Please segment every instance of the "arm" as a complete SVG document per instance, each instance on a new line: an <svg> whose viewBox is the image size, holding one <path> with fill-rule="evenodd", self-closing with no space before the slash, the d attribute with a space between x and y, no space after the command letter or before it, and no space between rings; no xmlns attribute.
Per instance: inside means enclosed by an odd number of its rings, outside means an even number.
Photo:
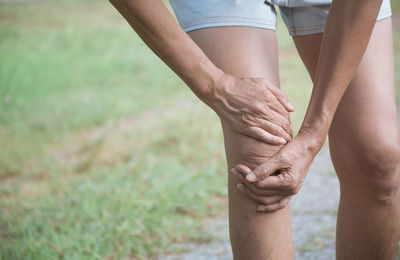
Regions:
<svg viewBox="0 0 400 260"><path fill-rule="evenodd" d="M288 111L293 111L293 107L288 102L287 98L279 88L273 86L263 79L240 79L226 74L214 65L191 39L178 25L164 5L161 0L109 0L125 18L141 38L191 89L200 99L208 105L236 131L262 141L274 144L282 144L291 139L291 132Z"/></svg>
<svg viewBox="0 0 400 260"><path fill-rule="evenodd" d="M311 145L311 149L316 153L322 146L326 137L336 109L356 70L366 49L370 37L377 17L382 0L334 0L329 13L325 31L322 40L320 54L316 71L313 91L305 118L299 132L299 135L304 135L315 140Z"/></svg>
<svg viewBox="0 0 400 260"><path fill-rule="evenodd" d="M261 197L256 194L263 194L263 190L282 190L286 195L281 201L270 205L260 205L258 210L265 211L272 211L286 206L291 196L298 192L314 157L322 146L326 137L336 109L360 62L365 51L377 17L380 6L382 0L334 0L329 13L325 31L323 36L319 58L314 81L314 87L306 115L298 135L269 160L253 170L244 165L238 165L233 171L244 185L241 190L262 202Z"/></svg>

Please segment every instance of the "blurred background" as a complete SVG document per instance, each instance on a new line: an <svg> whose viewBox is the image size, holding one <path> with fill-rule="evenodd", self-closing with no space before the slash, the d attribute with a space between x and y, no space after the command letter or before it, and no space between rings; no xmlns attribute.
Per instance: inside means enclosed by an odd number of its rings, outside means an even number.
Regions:
<svg viewBox="0 0 400 260"><path fill-rule="evenodd" d="M218 117L195 97L177 76L153 54L108 1L75 0L61 1L2 1L0 3L0 259L148 259L161 253L176 252L172 244L183 241L208 242L213 241L213 232L205 220L227 216L226 169L222 135ZM281 85L296 109L292 115L293 129L297 132L306 109L312 85L283 23L279 19L277 32L279 41ZM400 84L400 1L392 1L395 41L396 81L397 94ZM319 250L317 245L309 250Z"/></svg>

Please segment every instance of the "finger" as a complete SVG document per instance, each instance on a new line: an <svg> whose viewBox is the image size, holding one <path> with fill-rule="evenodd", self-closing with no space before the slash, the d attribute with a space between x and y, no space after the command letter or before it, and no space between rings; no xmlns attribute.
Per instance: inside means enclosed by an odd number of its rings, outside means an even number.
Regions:
<svg viewBox="0 0 400 260"><path fill-rule="evenodd" d="M293 194L297 193L299 188L299 184L295 177L288 173L283 172L279 173L279 174L266 177L255 184L258 187L264 189L277 189L281 190L286 191L287 194Z"/></svg>
<svg viewBox="0 0 400 260"><path fill-rule="evenodd" d="M273 176L269 176L257 182L258 183L258 187L265 189L275 189L282 188L282 183L280 178L275 175L271 175Z"/></svg>
<svg viewBox="0 0 400 260"><path fill-rule="evenodd" d="M258 205L256 209L257 211L264 212L272 212L277 210L282 209L287 206L292 196L287 196L289 197L284 197L284 198L274 203L266 205Z"/></svg>
<svg viewBox="0 0 400 260"><path fill-rule="evenodd" d="M279 102L273 94L271 98L272 100L274 100L267 103L268 107L281 115L287 118L288 118L290 114L289 113L283 105Z"/></svg>
<svg viewBox="0 0 400 260"><path fill-rule="evenodd" d="M293 106L289 101L286 95L280 88L273 86L267 85L268 89L272 92L281 104L285 107L287 111L292 112L294 111L294 107Z"/></svg>
<svg viewBox="0 0 400 260"><path fill-rule="evenodd" d="M245 175L245 176L251 173L253 171L250 168L245 165L241 164L237 164L239 165L236 165L236 169L241 173Z"/></svg>
<svg viewBox="0 0 400 260"><path fill-rule="evenodd" d="M239 180L243 185L244 185L252 192L256 195L261 196L271 196L276 195L287 196L287 193L284 192L280 190L273 190L263 189L257 188L254 184L247 181L245 177L245 175L243 175L235 168L234 167L231 171Z"/></svg>
<svg viewBox="0 0 400 260"><path fill-rule="evenodd" d="M269 133L273 135L282 137L291 141L292 131L290 124L290 117L287 112L283 112L283 115L273 110L276 109L278 112L279 110L275 108L273 109L263 103L262 108L258 107L255 111L251 112L247 111L243 111L242 114L241 119L243 122L244 127L256 126L261 128Z"/></svg>
<svg viewBox="0 0 400 260"><path fill-rule="evenodd" d="M277 125L283 129L286 133L291 134L292 131L290 125L290 119L287 118L276 112L272 109L271 109L267 112L269 113L264 115L261 117Z"/></svg>
<svg viewBox="0 0 400 260"><path fill-rule="evenodd" d="M279 145L286 144L287 142L285 138L278 136L276 136L266 131L259 127L253 126L249 126L244 129L242 133L243 134L259 141L274 145Z"/></svg>
<svg viewBox="0 0 400 260"><path fill-rule="evenodd" d="M288 141L292 140L291 139L291 134L292 132L289 133L284 129L280 126L274 123L263 118L257 117L255 117L253 121L254 121L254 124L271 134L275 136L281 137Z"/></svg>
<svg viewBox="0 0 400 260"><path fill-rule="evenodd" d="M252 199L265 205L267 205L275 203L284 198L284 196L258 196L256 195L252 192L244 185L240 183L239 182L236 186L238 190L239 190L245 194Z"/></svg>
<svg viewBox="0 0 400 260"><path fill-rule="evenodd" d="M257 182L264 179L265 178L270 175L274 174L275 172L280 170L280 165L275 156L271 158L271 159L254 169L250 174L246 175L246 179L251 182Z"/></svg>

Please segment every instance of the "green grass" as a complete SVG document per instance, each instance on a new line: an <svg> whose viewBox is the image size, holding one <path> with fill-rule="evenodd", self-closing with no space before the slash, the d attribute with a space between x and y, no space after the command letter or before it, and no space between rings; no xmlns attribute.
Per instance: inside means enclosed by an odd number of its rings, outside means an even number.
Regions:
<svg viewBox="0 0 400 260"><path fill-rule="evenodd" d="M108 2L74 2L63 3L40 2L36 3L1 4L0 49L2 56L0 60L0 181L0 259L52 259L62 256L68 259L94 259L108 257L130 257L143 258L161 251L167 252L171 243L188 239L203 241L211 239L211 235L202 226L202 219L225 211L226 183L222 137L217 117L202 105L187 88L137 37Z"/></svg>
<svg viewBox="0 0 400 260"><path fill-rule="evenodd" d="M95 259L131 257L141 259L171 250L170 246L173 242L191 240L204 242L213 238L203 223L204 218L226 213L226 170L221 129L217 116L196 98L180 80L142 42L109 3L93 1L65 1L56 2L0 3L0 254L0 259ZM278 33L280 49L284 54L280 61L282 86L296 108L292 120L295 131L299 128L311 90L311 83L293 48L293 44L281 22ZM400 49L398 35L396 49Z"/></svg>
<svg viewBox="0 0 400 260"><path fill-rule="evenodd" d="M391 0L390 2L391 2L392 11L397 12L399 12L400 10L400 2L395 0Z"/></svg>

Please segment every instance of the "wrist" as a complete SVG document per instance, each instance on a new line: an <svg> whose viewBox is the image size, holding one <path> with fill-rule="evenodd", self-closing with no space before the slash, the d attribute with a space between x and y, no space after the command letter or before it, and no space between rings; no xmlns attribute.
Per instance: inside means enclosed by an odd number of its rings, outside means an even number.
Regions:
<svg viewBox="0 0 400 260"><path fill-rule="evenodd" d="M194 76L192 81L188 85L192 90L200 99L206 103L210 100L214 93L216 88L220 83L223 79L225 74L222 70L215 66L208 58L204 58L193 71Z"/></svg>
<svg viewBox="0 0 400 260"><path fill-rule="evenodd" d="M233 85L234 87L235 81L235 77L225 73L221 70L220 70L216 72L215 71L215 76L212 81L210 81L209 89L205 93L201 98L203 102L204 102L214 110L222 103L226 102L226 98L232 90Z"/></svg>
<svg viewBox="0 0 400 260"><path fill-rule="evenodd" d="M299 137L303 138L309 144L312 151L318 152L323 145L325 141L326 137L328 133L332 118L330 110L322 106L318 106L317 105L318 109L313 109L317 106L312 106L310 105L308 109L305 117L301 127L298 133Z"/></svg>
<svg viewBox="0 0 400 260"><path fill-rule="evenodd" d="M314 155L316 155L322 147L325 141L326 137L326 136L321 137L323 136L318 135L314 132L309 130L310 129L300 129L296 137L296 139L300 139L306 146L307 150L313 154Z"/></svg>

